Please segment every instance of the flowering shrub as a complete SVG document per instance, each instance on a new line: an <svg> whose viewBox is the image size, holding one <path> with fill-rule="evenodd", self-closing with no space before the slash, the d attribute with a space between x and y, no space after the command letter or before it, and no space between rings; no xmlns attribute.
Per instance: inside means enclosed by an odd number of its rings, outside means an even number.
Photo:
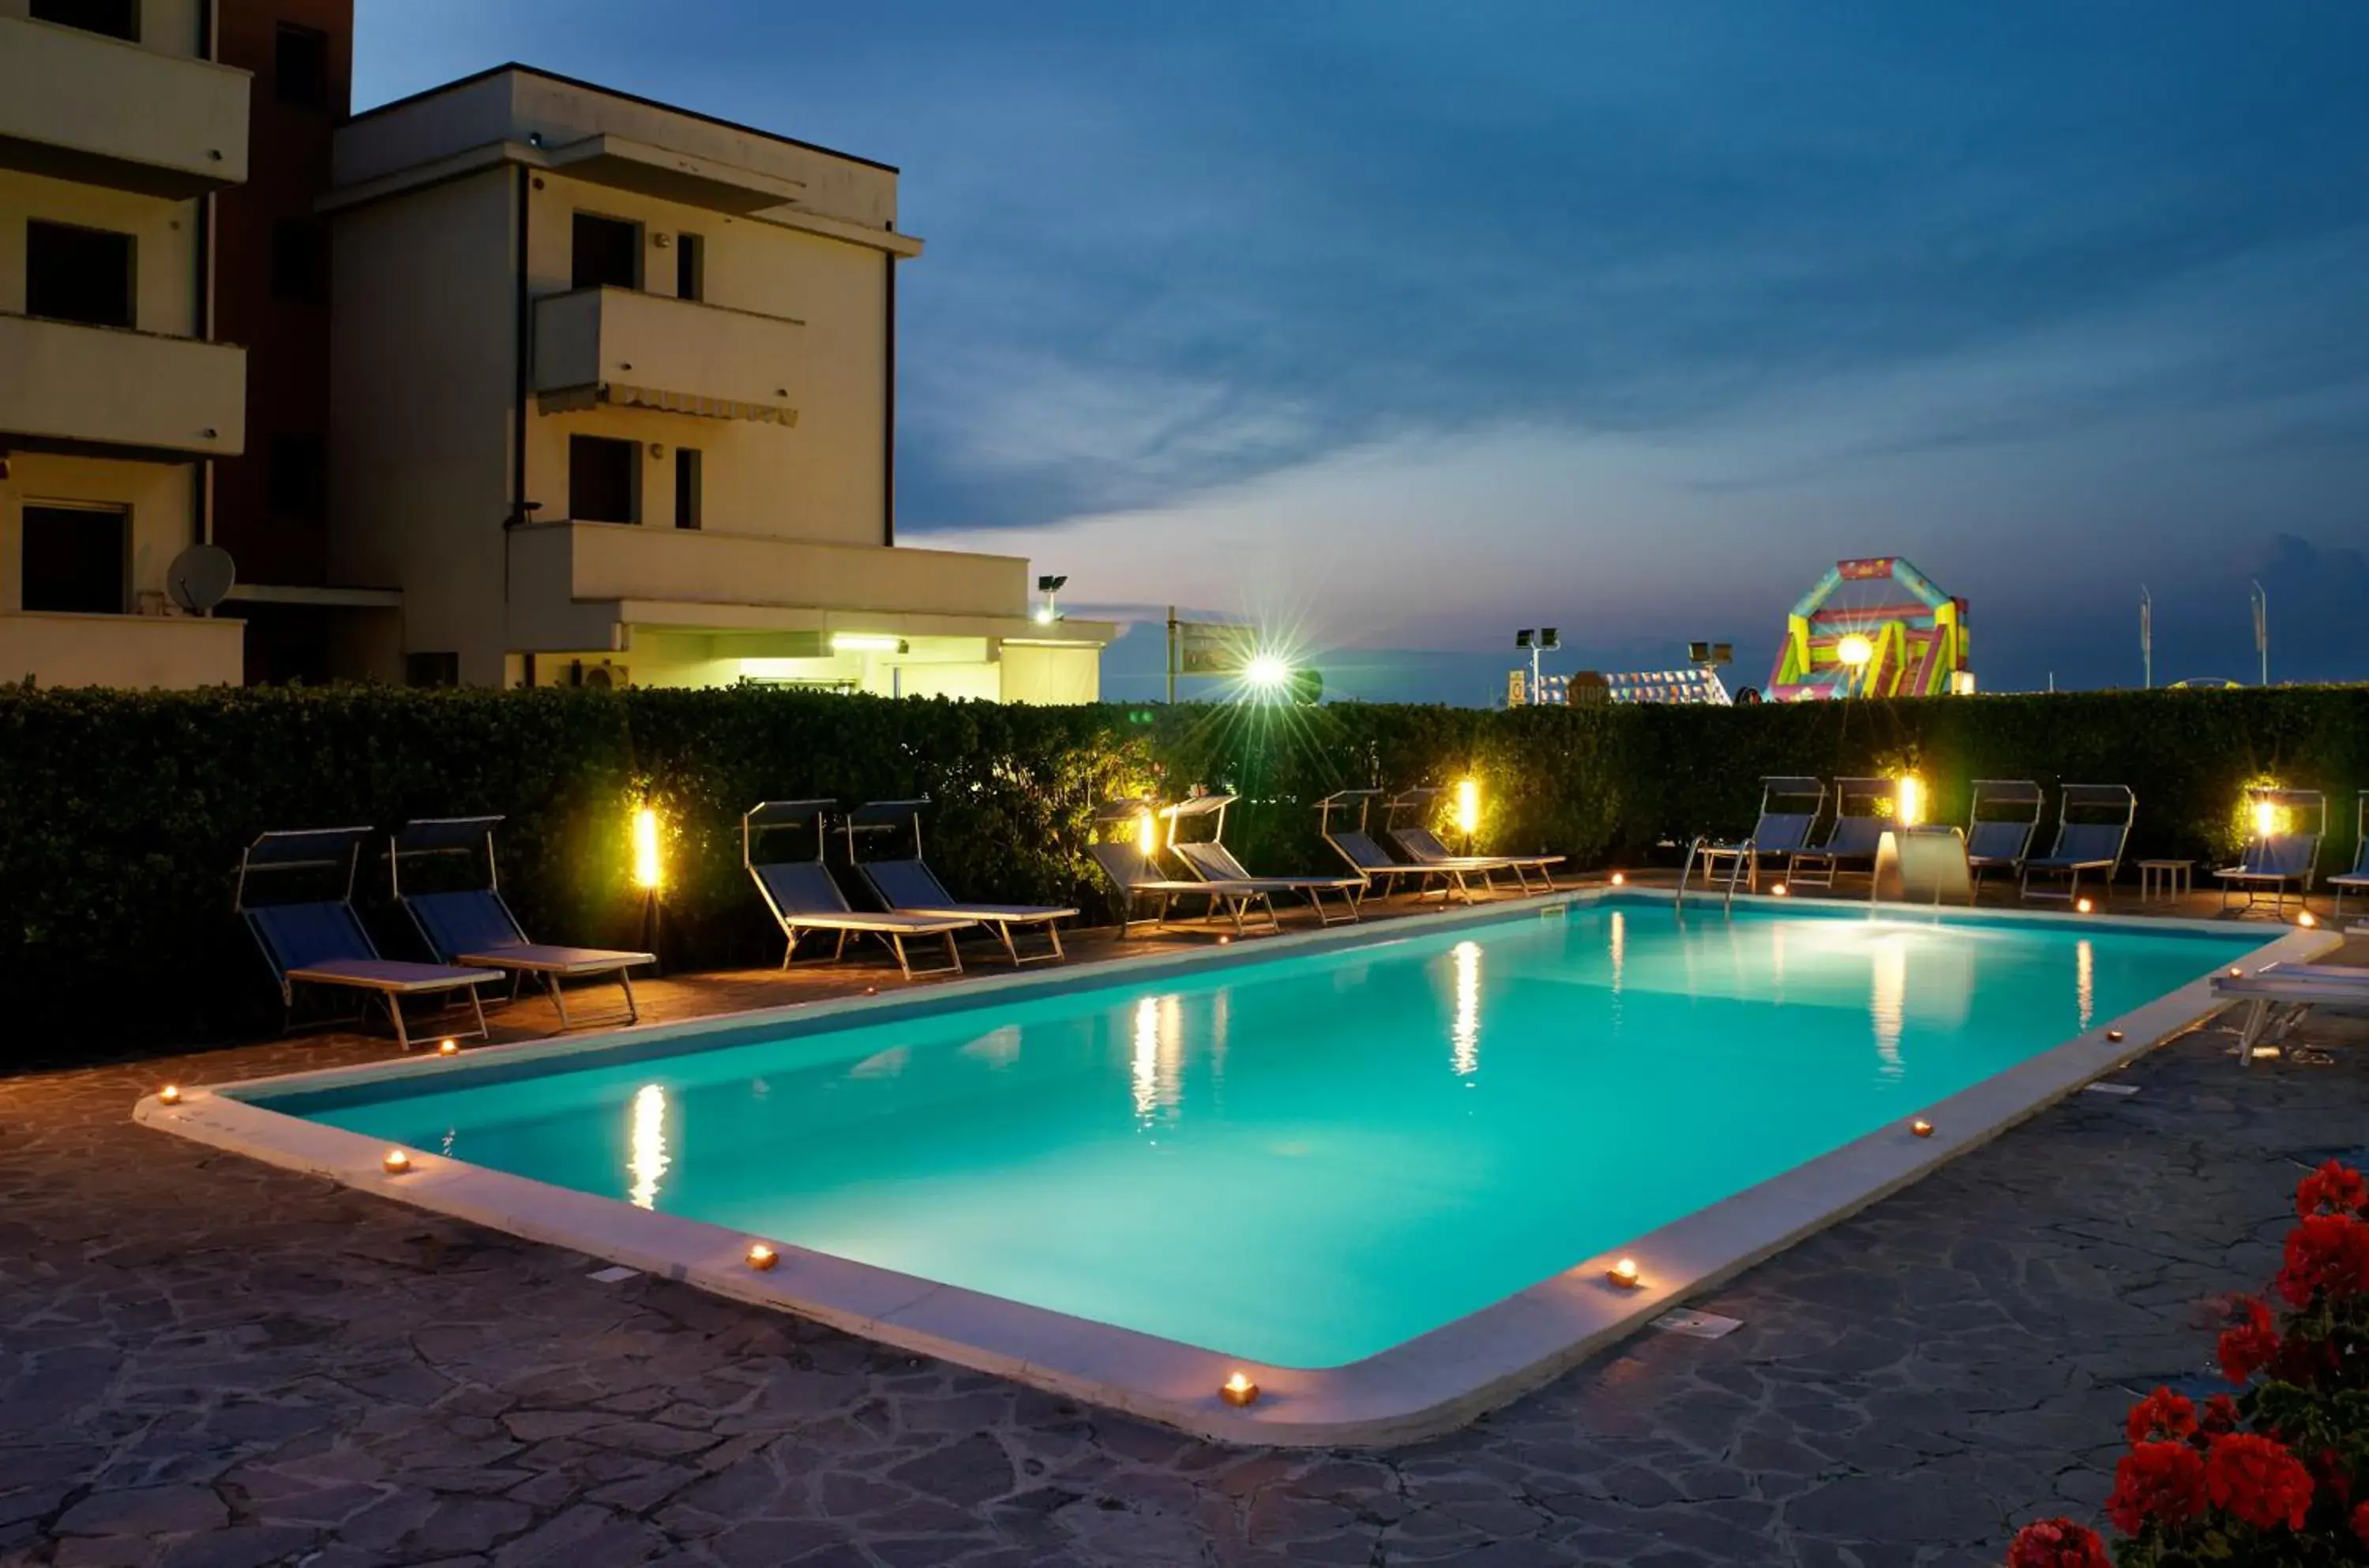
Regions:
<svg viewBox="0 0 2369 1568"><path fill-rule="evenodd" d="M2110 1561L2121 1568L2179 1568L2205 1563L2272 1568L2369 1563L2369 1185L2359 1173L2332 1160L2302 1180L2296 1193L2297 1222L2287 1237L2272 1289L2283 1310L2251 1296L2237 1299L2216 1345L2222 1375L2241 1392L2212 1395L2202 1404L2161 1387L2133 1407L2124 1425L2129 1449L2118 1463L2106 1513L2119 1535ZM2008 1549L2008 1568L2105 1568L2110 1559L2101 1537L2067 1518L2028 1524Z"/></svg>

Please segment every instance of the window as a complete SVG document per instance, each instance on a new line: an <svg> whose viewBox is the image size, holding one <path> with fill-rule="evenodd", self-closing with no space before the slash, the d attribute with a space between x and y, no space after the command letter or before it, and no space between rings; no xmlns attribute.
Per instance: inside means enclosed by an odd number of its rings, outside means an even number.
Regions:
<svg viewBox="0 0 2369 1568"><path fill-rule="evenodd" d="M277 27L274 59L274 95L279 102L303 108L325 108L328 100L329 47L327 35L318 30L281 21Z"/></svg>
<svg viewBox="0 0 2369 1568"><path fill-rule="evenodd" d="M573 215L572 244L572 288L608 286L631 289L639 287L642 242L640 224L581 212Z"/></svg>
<svg viewBox="0 0 2369 1568"><path fill-rule="evenodd" d="M407 652L405 660L406 684L413 687L454 687L460 683L458 653L453 651Z"/></svg>
<svg viewBox="0 0 2369 1568"><path fill-rule="evenodd" d="M675 525L681 529L699 529L702 525L702 453L699 450L678 446L675 452Z"/></svg>
<svg viewBox="0 0 2369 1568"><path fill-rule="evenodd" d="M26 315L94 325L130 327L133 326L134 242L132 235L34 220L26 224Z"/></svg>
<svg viewBox="0 0 2369 1568"><path fill-rule="evenodd" d="M125 611L129 576L129 513L123 510L27 504L22 509L22 608L29 612L120 613Z"/></svg>
<svg viewBox="0 0 2369 1568"><path fill-rule="evenodd" d="M638 522L640 446L637 442L581 435L569 436L569 518L577 521Z"/></svg>
<svg viewBox="0 0 2369 1568"><path fill-rule="evenodd" d="M678 234L676 240L676 292L679 298L694 301L704 300L704 245L703 236L693 234Z"/></svg>
<svg viewBox="0 0 2369 1568"><path fill-rule="evenodd" d="M268 445L268 507L274 515L316 520L326 511L325 445L318 435L274 435Z"/></svg>
<svg viewBox="0 0 2369 1568"><path fill-rule="evenodd" d="M318 222L305 219L276 219L272 229L270 290L273 300L291 303L319 303L326 300L327 251L326 228Z"/></svg>
<svg viewBox="0 0 2369 1568"><path fill-rule="evenodd" d="M139 0L32 0L29 14L32 19L58 24L134 42L140 40Z"/></svg>

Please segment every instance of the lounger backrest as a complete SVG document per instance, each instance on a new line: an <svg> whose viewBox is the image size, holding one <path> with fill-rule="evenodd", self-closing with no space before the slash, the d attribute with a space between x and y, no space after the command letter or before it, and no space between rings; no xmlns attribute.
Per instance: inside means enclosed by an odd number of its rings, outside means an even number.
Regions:
<svg viewBox="0 0 2369 1568"><path fill-rule="evenodd" d="M1333 832L1329 838L1333 846L1355 867L1361 871L1392 868L1402 864L1390 855L1368 833L1360 830Z"/></svg>
<svg viewBox="0 0 2369 1568"><path fill-rule="evenodd" d="M2258 875L2294 877L2303 876L2312 870L2317 859L2319 834L2279 833L2258 840L2248 846L2245 869Z"/></svg>
<svg viewBox="0 0 2369 1568"><path fill-rule="evenodd" d="M1090 853L1105 875L1121 888L1131 888L1143 884L1162 880L1157 870L1138 847L1117 841L1091 844Z"/></svg>
<svg viewBox="0 0 2369 1568"><path fill-rule="evenodd" d="M1439 862L1455 858L1428 827L1413 826L1392 830L1391 836L1418 862Z"/></svg>
<svg viewBox="0 0 2369 1568"><path fill-rule="evenodd" d="M438 959L449 963L461 955L487 953L502 947L526 944L527 939L498 898L489 889L470 889L406 896L404 901Z"/></svg>
<svg viewBox="0 0 2369 1568"><path fill-rule="evenodd" d="M2028 854L2033 824L2026 822L1993 820L1974 822L1967 842L1967 853L1970 860L2010 863L2020 861Z"/></svg>
<svg viewBox="0 0 2369 1568"><path fill-rule="evenodd" d="M1824 847L1825 853L1849 857L1871 857L1877 853L1882 834L1889 825L1884 818L1862 816L1837 817Z"/></svg>
<svg viewBox="0 0 2369 1568"><path fill-rule="evenodd" d="M1204 876L1214 881L1251 880L1251 875L1221 842L1194 841L1174 845L1176 853L1189 863Z"/></svg>
<svg viewBox="0 0 2369 1568"><path fill-rule="evenodd" d="M889 910L942 910L953 907L956 901L929 867L917 858L861 863L859 869L883 902Z"/></svg>
<svg viewBox="0 0 2369 1568"><path fill-rule="evenodd" d="M350 905L339 900L250 907L245 911L271 964L283 978L289 971L335 960L374 959L379 956Z"/></svg>
<svg viewBox="0 0 2369 1568"><path fill-rule="evenodd" d="M1761 853L1786 853L1805 848L1816 818L1815 813L1765 813L1757 822L1753 837L1755 848Z"/></svg>
<svg viewBox="0 0 2369 1568"><path fill-rule="evenodd" d="M852 908L824 864L818 861L804 860L752 865L750 870L780 916L786 918L800 915L839 915L852 913Z"/></svg>
<svg viewBox="0 0 2369 1568"><path fill-rule="evenodd" d="M2100 864L2119 862L2126 834L2126 824L2117 823L2067 823L2062 828L2055 851L2050 859L2066 864Z"/></svg>

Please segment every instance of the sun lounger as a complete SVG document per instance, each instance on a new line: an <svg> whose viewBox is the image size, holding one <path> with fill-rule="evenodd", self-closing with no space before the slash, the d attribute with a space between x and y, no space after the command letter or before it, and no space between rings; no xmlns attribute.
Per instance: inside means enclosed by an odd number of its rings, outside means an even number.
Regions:
<svg viewBox="0 0 2369 1568"><path fill-rule="evenodd" d="M1425 865L1394 859L1369 833L1370 805L1382 792L1375 788L1338 791L1318 802L1321 833L1325 841L1371 888L1378 887L1386 898L1393 890L1390 884L1414 879L1418 897L1427 895L1434 882L1441 882L1443 897L1450 888L1459 891L1468 903L1471 893L1461 881ZM1358 815L1356 828L1335 827L1334 813L1347 811L1354 805Z"/></svg>
<svg viewBox="0 0 2369 1568"><path fill-rule="evenodd" d="M2347 893L2369 894L2369 789L2359 792L2356 806L2355 859L2348 871L2330 876L2327 880L2334 894L2332 916L2340 920Z"/></svg>
<svg viewBox="0 0 2369 1568"><path fill-rule="evenodd" d="M1359 876L1263 876L1248 872L1223 841L1225 812L1237 796L1207 795L1188 798L1162 809L1160 815L1167 819L1167 848L1201 881L1240 887L1257 886L1271 893L1297 893L1306 897L1322 925L1358 920L1358 903L1368 881ZM1187 822L1208 825L1208 839L1184 839L1179 835ZM1323 901L1328 894L1341 900L1339 912L1333 912Z"/></svg>
<svg viewBox="0 0 2369 1568"><path fill-rule="evenodd" d="M1170 910L1179 898L1205 899L1207 920L1214 922L1222 910L1230 917L1236 934L1247 933L1247 916L1254 910L1264 910L1265 929L1281 929L1272 901L1272 890L1256 884L1166 878L1152 857L1159 842L1155 809L1148 801L1111 801L1097 808L1095 822L1104 831L1116 829L1136 834L1135 841L1107 841L1090 844L1089 854L1118 894L1122 941L1135 921L1134 908L1140 899L1154 899L1158 905L1151 919L1156 928L1167 927Z"/></svg>
<svg viewBox="0 0 2369 1568"><path fill-rule="evenodd" d="M1866 868L1871 875L1883 833L1898 821L1899 781L1881 778L1838 778L1833 782L1837 815L1823 842L1794 852L1788 878L1797 887L1832 888L1843 870Z"/></svg>
<svg viewBox="0 0 2369 1568"><path fill-rule="evenodd" d="M1780 862L1790 872L1794 857L1804 853L1825 802L1826 785L1815 777L1778 775L1764 777L1761 807L1751 835L1741 841L1698 841L1689 851L1689 865L1700 864L1706 887L1717 881L1717 867L1722 861L1728 864L1727 882L1734 884L1740 876L1747 892L1757 892L1763 862Z"/></svg>
<svg viewBox="0 0 2369 1568"><path fill-rule="evenodd" d="M372 834L369 827L264 832L242 854L234 901L279 984L285 1020L292 1023L298 986L314 986L360 992L364 1018L372 1001L384 1006L399 1045L410 1046L401 1005L405 997L435 996L448 1003L465 993L477 1024L463 1037L487 1036L478 988L500 978L486 969L382 958L350 903L361 844ZM305 874L338 889L332 898L275 903L250 903L251 886L258 876Z"/></svg>
<svg viewBox="0 0 2369 1568"><path fill-rule="evenodd" d="M1389 801L1387 833L1413 862L1441 871L1454 869L1467 875L1479 874L1485 884L1494 886L1494 876L1502 870L1513 873L1521 892L1553 891L1551 868L1564 862L1561 855L1452 854L1425 820L1442 791L1436 786L1422 786L1402 791ZM1535 889L1529 885L1534 873L1540 885ZM1402 813L1412 818L1405 825L1399 824Z"/></svg>
<svg viewBox="0 0 2369 1568"><path fill-rule="evenodd" d="M2215 976L2212 984L2215 997L2248 1005L2237 1050L2241 1063L2249 1063L2258 1046L2281 1044L2311 1007L2322 1005L2369 1011L2369 967L2302 964L2272 964L2249 974Z"/></svg>
<svg viewBox="0 0 2369 1568"><path fill-rule="evenodd" d="M572 1027L562 981L613 977L623 990L624 1023L638 1022L638 1005L632 988L630 969L658 963L652 953L537 944L529 938L499 891L493 836L501 816L408 820L391 836L389 860L392 890L428 947L442 964L498 970L513 977L513 997L521 981L531 977L546 989L564 1029ZM438 867L459 867L474 885L480 851L483 855L483 884L433 890L406 889L403 878L407 865L418 875L433 876Z"/></svg>
<svg viewBox="0 0 2369 1568"><path fill-rule="evenodd" d="M831 960L842 957L850 936L872 936L889 945L905 978L962 972L954 933L979 925L975 918L853 910L822 860L827 835L827 817L836 803L821 800L761 802L743 814L743 863L786 940L783 968L792 966L799 940L810 932L836 936ZM757 844L769 831L812 830L816 850L811 859L760 860ZM911 939L933 936L943 939L947 962L933 968L915 969L905 944Z"/></svg>
<svg viewBox="0 0 2369 1568"><path fill-rule="evenodd" d="M2243 909L2251 909L2266 888L2273 894L2274 913L2282 916L2289 885L2294 885L2300 901L2308 898L2326 827L2326 798L2320 791L2258 786L2246 790L2249 806L2257 818L2258 830L2249 842L2238 865L2216 869L2214 875L2221 882L2221 912L2227 913L2232 891L2242 890L2247 897ZM2278 827L2282 816L2291 822L2299 816L2306 827Z"/></svg>
<svg viewBox="0 0 2369 1568"><path fill-rule="evenodd" d="M2018 875L2030 849L2043 808L2043 793L2034 780L1975 780L1966 837L1966 861L1977 894L1983 875L1991 870Z"/></svg>
<svg viewBox="0 0 2369 1568"><path fill-rule="evenodd" d="M2127 786L2068 784L2060 789L2059 827L2050 853L2025 858L2020 881L2020 898L2077 903L2085 874L2110 885L2118 870L2135 816L2135 796ZM2065 877L2065 887L2033 887L2035 875L2043 878Z"/></svg>
<svg viewBox="0 0 2369 1568"><path fill-rule="evenodd" d="M845 814L842 823L850 861L886 909L906 914L971 919L998 938L1013 966L1038 961L1059 961L1063 956L1059 923L1079 914L1072 907L972 903L955 898L921 856L921 811L931 803L926 798L866 803ZM912 851L910 857L862 861L857 858L859 838L891 836L910 829ZM1018 938L1033 931L1044 949L1023 954Z"/></svg>

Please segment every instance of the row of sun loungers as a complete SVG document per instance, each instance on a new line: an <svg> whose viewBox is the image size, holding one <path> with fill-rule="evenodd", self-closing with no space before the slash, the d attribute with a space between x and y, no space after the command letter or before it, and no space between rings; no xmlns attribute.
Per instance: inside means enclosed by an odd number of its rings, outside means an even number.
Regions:
<svg viewBox="0 0 2369 1568"><path fill-rule="evenodd" d="M433 962L382 956L352 903L361 854L376 835L367 827L265 832L242 855L235 904L271 970L292 1018L300 985L360 994L363 1016L378 1005L406 1048L406 998L468 1004L475 1025L454 1037L486 1037L482 989L509 976L513 998L530 981L548 992L565 1027L572 1027L564 981L613 978L623 991L623 1022L638 1021L630 971L658 962L652 953L535 944L500 894L493 838L499 816L409 820L386 840L391 888ZM881 941L908 979L961 971L957 936L978 930L993 936L1013 966L1061 959L1060 923L1077 918L1076 908L966 901L952 895L922 856L921 818L927 799L869 802L842 813L833 800L763 801L742 816L742 864L784 939L784 968L808 936L830 937L833 960L857 937ZM1155 829L1137 841L1094 843L1091 854L1120 897L1123 937L1144 899L1156 901L1152 922L1164 926L1177 899L1201 899L1211 921L1229 917L1236 933L1277 928L1276 896L1305 897L1322 924L1356 919L1368 892L1415 879L1417 895L1453 892L1471 902L1474 883L1509 873L1526 893L1560 856L1453 856L1420 821L1401 827L1399 814L1427 812L1438 791L1418 789L1391 798L1390 834L1411 859L1392 860L1368 834L1368 810L1379 791L1346 791L1321 804L1324 837L1351 865L1347 875L1254 876L1223 841L1230 795L1199 795L1163 807L1135 801L1112 803L1097 819ZM826 862L835 819L849 866L880 908L855 909ZM1163 847L1190 875L1169 878L1155 858ZM1334 830L1335 815L1355 806L1358 826ZM275 887L299 887L315 897L265 898ZM916 961L916 949L943 955L943 962Z"/></svg>

